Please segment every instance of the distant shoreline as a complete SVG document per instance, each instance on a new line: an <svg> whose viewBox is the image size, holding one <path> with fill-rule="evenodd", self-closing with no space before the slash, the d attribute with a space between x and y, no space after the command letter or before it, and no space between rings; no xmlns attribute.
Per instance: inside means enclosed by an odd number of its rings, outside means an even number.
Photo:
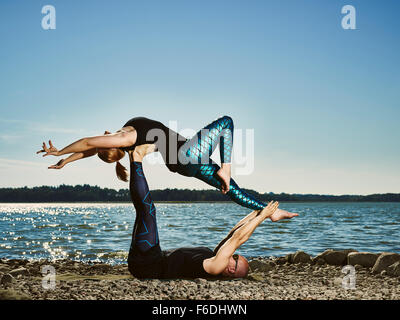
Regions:
<svg viewBox="0 0 400 320"><path fill-rule="evenodd" d="M30 188L26 187L16 188L0 188L0 203L58 203L62 202L69 203L118 203L131 202L129 190L124 188L119 190L97 187L99 186L81 185L72 186L66 185L61 185L56 187L46 186L36 187ZM243 189L248 194L264 202L268 202L272 200L283 202L400 202L400 193L370 194L372 195L332 195L310 194L293 194L281 193L277 194L270 192L260 193L250 189ZM176 189L151 190L151 195L154 202L163 203L204 203L231 202L229 195L224 195L217 190L204 189L200 190Z"/></svg>

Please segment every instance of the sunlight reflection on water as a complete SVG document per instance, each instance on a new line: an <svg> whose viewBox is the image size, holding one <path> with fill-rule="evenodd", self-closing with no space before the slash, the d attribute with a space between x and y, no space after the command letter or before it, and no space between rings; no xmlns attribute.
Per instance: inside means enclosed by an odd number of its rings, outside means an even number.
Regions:
<svg viewBox="0 0 400 320"><path fill-rule="evenodd" d="M132 204L62 204L0 204L0 258L45 258L52 259L65 258L81 260L93 260L114 263L125 262L129 248L134 220L134 210ZM379 252L386 251L399 252L400 208L399 203L282 203L280 208L299 213L299 217L289 221L282 221L277 223L265 222L256 230L251 238L238 252L248 256L278 256L301 250L314 255L328 248L340 249L350 248L362 251ZM160 239L162 248L167 249L185 246L207 246L213 249L217 244L242 217L251 211L232 203L212 203L174 204L156 203Z"/></svg>

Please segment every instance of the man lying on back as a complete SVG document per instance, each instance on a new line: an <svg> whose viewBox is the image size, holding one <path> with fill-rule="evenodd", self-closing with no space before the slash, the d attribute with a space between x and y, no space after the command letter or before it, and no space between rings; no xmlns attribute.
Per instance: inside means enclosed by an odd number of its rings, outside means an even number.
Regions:
<svg viewBox="0 0 400 320"><path fill-rule="evenodd" d="M272 221L291 218L298 215L282 210L277 210L279 202L271 202L262 210L254 211L241 220L217 246L214 250L204 247L181 248L165 251L161 251L156 220L156 209L151 197L148 185L143 171L142 160L146 153L144 149L131 152L130 194L136 211L136 217L128 259L128 268L132 275L138 278L209 278L218 276L233 277L246 277L249 267L247 260L243 256L235 254L236 250L249 239L253 232L265 219L270 217Z"/></svg>

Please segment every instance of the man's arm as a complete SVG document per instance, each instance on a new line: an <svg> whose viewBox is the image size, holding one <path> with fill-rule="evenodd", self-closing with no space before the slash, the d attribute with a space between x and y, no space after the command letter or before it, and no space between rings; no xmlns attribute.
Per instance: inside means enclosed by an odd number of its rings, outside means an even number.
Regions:
<svg viewBox="0 0 400 320"><path fill-rule="evenodd" d="M269 217L275 212L278 207L279 203L277 202L270 202L267 207L266 207L252 218L253 219L248 220L242 225L234 231L233 235L220 247L217 253L214 257L207 259L203 260L203 266L206 272L213 275L217 275L223 272L228 265L230 258L239 247L248 240L254 231L265 219Z"/></svg>
<svg viewBox="0 0 400 320"><path fill-rule="evenodd" d="M224 239L216 246L214 250L214 254L216 254L220 248L226 241L230 239L235 231L243 225L254 218L256 215L260 214L261 211L259 210L255 210L242 219L235 225Z"/></svg>

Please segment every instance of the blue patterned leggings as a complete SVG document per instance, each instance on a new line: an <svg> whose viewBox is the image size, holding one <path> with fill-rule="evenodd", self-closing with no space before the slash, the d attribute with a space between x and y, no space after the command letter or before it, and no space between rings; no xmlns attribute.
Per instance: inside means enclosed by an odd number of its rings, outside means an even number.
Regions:
<svg viewBox="0 0 400 320"><path fill-rule="evenodd" d="M191 177L195 177L216 188L221 190L222 183L216 173L221 168L209 158L212 154L219 142L220 146L220 153L221 163L230 163L231 159L233 143L233 132L234 126L232 118L225 116L214 121L201 130L192 138L185 143L179 150L178 155L179 163L177 172L183 175ZM264 208L266 204L247 193L239 187L232 178L230 181L230 189L227 194L233 201L242 206L255 210L259 210Z"/></svg>
<svg viewBox="0 0 400 320"><path fill-rule="evenodd" d="M130 252L134 252L138 248L141 252L145 252L151 248L159 244L158 232L156 218L156 209L152 200L146 178L145 178L141 162L131 162L130 167L131 171L130 184L130 195L136 211L136 218L133 232Z"/></svg>

